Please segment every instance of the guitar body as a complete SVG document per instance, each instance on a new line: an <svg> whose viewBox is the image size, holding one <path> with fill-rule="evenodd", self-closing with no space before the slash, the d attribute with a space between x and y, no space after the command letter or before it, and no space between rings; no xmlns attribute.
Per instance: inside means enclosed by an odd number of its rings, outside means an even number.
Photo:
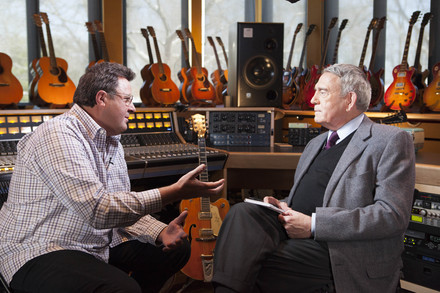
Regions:
<svg viewBox="0 0 440 293"><path fill-rule="evenodd" d="M72 80L68 77L66 73L68 66L67 62L61 58L56 58L57 72L53 72L51 65L50 57L41 57L37 63L37 67L40 77L36 85L35 92L35 103L39 106L46 106L47 104L65 106L73 102L73 97L76 87Z"/></svg>
<svg viewBox="0 0 440 293"><path fill-rule="evenodd" d="M384 98L385 106L392 110L403 110L404 107L408 107L414 102L416 95L416 89L411 80L411 78L414 72L414 68L406 70L400 70L400 64L394 68L393 73L393 77L394 79L392 83L388 88L385 93Z"/></svg>
<svg viewBox="0 0 440 293"><path fill-rule="evenodd" d="M215 70L215 71L211 73L211 80L212 80L215 91L215 95L214 104L217 105L221 105L224 103L223 98L223 92L225 88L225 86L223 82L222 81L222 77L223 73L218 70Z"/></svg>
<svg viewBox="0 0 440 293"><path fill-rule="evenodd" d="M425 90L423 96L423 101L426 107L428 107L431 111L435 111L436 112L440 111L440 63L436 63L438 64L435 64L432 71L433 75L433 79L426 89Z"/></svg>
<svg viewBox="0 0 440 293"><path fill-rule="evenodd" d="M150 70L154 78L154 79L150 86L153 98L156 102L162 105L171 105L176 103L180 99L180 94L179 90L177 86L170 77L171 75L171 71L168 65L162 62L163 69L163 73L161 73L160 64L155 63L150 66Z"/></svg>
<svg viewBox="0 0 440 293"><path fill-rule="evenodd" d="M310 103L315 93L315 86L319 79L321 74L318 72L320 71L318 67L319 66L313 65L309 72L310 76L309 79L306 78L307 81L305 85L303 94L304 102L305 106L309 108L314 108L314 104Z"/></svg>
<svg viewBox="0 0 440 293"><path fill-rule="evenodd" d="M379 104L382 99L383 99L384 93L384 83L383 78L384 70L380 68L377 72L373 73L370 71L367 72L367 77L370 83L372 92L371 96L370 107L374 107Z"/></svg>
<svg viewBox="0 0 440 293"><path fill-rule="evenodd" d="M189 83L187 75L188 68L182 68L177 74L179 79L181 83L180 84L179 89L181 96L181 102L185 104L189 104L189 101L187 97L187 88Z"/></svg>
<svg viewBox="0 0 440 293"><path fill-rule="evenodd" d="M154 77L150 70L150 68L151 64L146 64L141 71L141 76L143 80L143 83L140 89L140 97L142 101L143 104L148 107L151 106L158 106L159 104L154 100L150 86L154 79Z"/></svg>
<svg viewBox="0 0 440 293"><path fill-rule="evenodd" d="M295 80L296 78L297 73L296 68L295 68L290 71L284 71L283 76L283 88L282 103L282 107L285 109L290 109L293 104L298 96L299 92L299 87Z"/></svg>
<svg viewBox="0 0 440 293"><path fill-rule="evenodd" d="M205 219L201 219L200 215L201 205L202 203L200 197L187 200L182 200L180 204L180 211L188 210L188 214L183 229L189 236L191 244L191 255L189 260L186 265L182 268L182 272L186 275L196 280L205 280L206 277L204 271L210 268L204 268L204 262L212 261L216 240L221 224L229 209L229 204L227 200L223 198L219 199L215 202L210 204L210 208L212 217ZM206 232L212 230L212 233ZM205 266L209 266L208 262Z"/></svg>
<svg viewBox="0 0 440 293"><path fill-rule="evenodd" d="M415 69L414 73L412 77L412 82L414 85L416 89L416 96L415 101L414 101L408 111L414 113L423 112L425 107L424 105L423 98L424 92L427 86L425 82L430 72L428 69L427 69L422 72L416 69Z"/></svg>
<svg viewBox="0 0 440 293"><path fill-rule="evenodd" d="M35 87L40 77L37 68L37 64L38 60L37 58L33 60L29 66L32 78L32 80L29 85L28 94L30 102L34 103L33 102L34 98L35 100Z"/></svg>
<svg viewBox="0 0 440 293"><path fill-rule="evenodd" d="M215 90L213 86L210 82L207 77L209 72L204 68L200 68L200 73L197 72L199 71L196 67L192 67L188 70L187 75L190 81L186 91L187 97L191 104L211 103L215 100L216 96Z"/></svg>
<svg viewBox="0 0 440 293"><path fill-rule="evenodd" d="M23 89L20 83L16 77L12 73L12 59L6 54L0 52L0 105L7 105L16 104L20 101L23 96Z"/></svg>

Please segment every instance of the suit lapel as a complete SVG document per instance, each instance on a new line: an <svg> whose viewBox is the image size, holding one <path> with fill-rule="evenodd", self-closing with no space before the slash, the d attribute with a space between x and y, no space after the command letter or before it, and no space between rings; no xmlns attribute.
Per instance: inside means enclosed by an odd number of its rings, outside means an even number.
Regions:
<svg viewBox="0 0 440 293"><path fill-rule="evenodd" d="M323 206L327 206L330 200L334 193L335 189L341 178L344 173L347 169L352 163L364 150L367 147L369 138L371 137L371 129L374 123L369 118L365 116L362 122L357 130L354 134L351 140L347 146L332 175L327 186L324 196L323 202Z"/></svg>

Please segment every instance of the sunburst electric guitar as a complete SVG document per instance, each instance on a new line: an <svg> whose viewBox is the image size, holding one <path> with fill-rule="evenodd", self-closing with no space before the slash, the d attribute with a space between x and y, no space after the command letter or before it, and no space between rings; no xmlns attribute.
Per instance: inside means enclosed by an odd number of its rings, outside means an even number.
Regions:
<svg viewBox="0 0 440 293"><path fill-rule="evenodd" d="M182 270L184 274L196 280L203 280L207 282L211 281L213 273L213 268L214 250L219 230L223 220L229 210L229 204L226 199L221 198L211 204L209 197L202 197L186 200L182 200L180 206L181 211L187 210L188 212L184 227L184 231L189 235L189 239L191 243L191 255L189 260ZM194 132L195 130L198 136L199 156L199 163L207 165L205 136L206 130L205 121L205 117L200 114L191 115ZM200 175L200 180L206 182L208 181L207 167Z"/></svg>

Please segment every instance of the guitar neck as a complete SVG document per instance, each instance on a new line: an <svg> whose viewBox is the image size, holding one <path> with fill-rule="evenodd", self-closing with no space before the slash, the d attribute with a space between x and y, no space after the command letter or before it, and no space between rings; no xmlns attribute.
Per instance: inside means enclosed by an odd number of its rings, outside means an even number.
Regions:
<svg viewBox="0 0 440 293"><path fill-rule="evenodd" d="M205 164L206 167L207 165L206 144L206 141L204 137L199 137L198 141L199 153L199 164ZM208 182L208 174L207 167L200 175L200 180L203 182Z"/></svg>
<svg viewBox="0 0 440 293"><path fill-rule="evenodd" d="M296 39L296 32L293 37L290 50L288 59L287 61L285 70L288 71L290 71L292 69L291 64L292 57L293 53L294 46Z"/></svg>
<svg viewBox="0 0 440 293"><path fill-rule="evenodd" d="M42 51L42 55L45 57L49 56L48 55L45 41L43 31L41 26L37 26L38 31L40 40L41 47Z"/></svg>
<svg viewBox="0 0 440 293"><path fill-rule="evenodd" d="M371 31L371 29L370 27L367 31L366 36L364 42L364 43L360 60L359 65L360 68L363 68L364 64L365 57L368 45L370 35Z"/></svg>
<svg viewBox="0 0 440 293"><path fill-rule="evenodd" d="M164 69L161 57L157 40L155 36L151 36L153 37L153 41L156 53L156 55L158 62L157 62L159 66L159 70L161 74L164 74Z"/></svg>
<svg viewBox="0 0 440 293"><path fill-rule="evenodd" d="M190 68L189 55L187 47L184 39L181 40L182 44L182 48L184 55L185 62L186 68Z"/></svg>
<svg viewBox="0 0 440 293"><path fill-rule="evenodd" d="M104 32L99 32L100 42L102 51L103 59L108 62L110 60L106 44Z"/></svg>
<svg viewBox="0 0 440 293"><path fill-rule="evenodd" d="M155 63L154 62L153 55L150 42L148 36L144 39L146 39L147 50L149 58L150 65L151 64Z"/></svg>
<svg viewBox="0 0 440 293"><path fill-rule="evenodd" d="M208 37L208 40L211 45L213 49L217 65L218 71L220 72L222 71L221 66L221 65L218 55L215 44L212 38L213 37Z"/></svg>
<svg viewBox="0 0 440 293"><path fill-rule="evenodd" d="M202 73L201 67L199 59L199 55L196 49L193 38L189 38L191 39L192 47L192 49L194 53L194 60L197 71L197 74L201 75Z"/></svg>
<svg viewBox="0 0 440 293"><path fill-rule="evenodd" d="M49 23L47 23L46 26L46 30L48 41L49 50L50 60L50 64L52 68L53 69L54 69L58 68L55 52L52 39L51 34Z"/></svg>
<svg viewBox="0 0 440 293"><path fill-rule="evenodd" d="M335 64L337 59L338 54L338 50L341 36L342 31L339 31L338 34L335 46L334 54L333 55L332 64Z"/></svg>
<svg viewBox="0 0 440 293"><path fill-rule="evenodd" d="M100 53L99 50L98 42L95 34L93 33L91 33L91 36L93 48L95 57L95 61L97 61L101 59Z"/></svg>
<svg viewBox="0 0 440 293"><path fill-rule="evenodd" d="M420 30L418 41L415 58L414 64L414 68L418 71L421 71L420 57L421 55L421 49L423 41L424 30L424 26L422 26Z"/></svg>

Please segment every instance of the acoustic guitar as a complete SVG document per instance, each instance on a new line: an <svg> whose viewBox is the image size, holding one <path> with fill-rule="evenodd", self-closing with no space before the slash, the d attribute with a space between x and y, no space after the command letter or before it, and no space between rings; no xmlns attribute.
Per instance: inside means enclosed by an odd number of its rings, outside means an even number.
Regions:
<svg viewBox="0 0 440 293"><path fill-rule="evenodd" d="M217 36L216 35L216 39L220 46L221 46L223 52L224 60L225 58L226 67L228 67L228 58L223 41L222 41L221 37ZM226 68L223 72L224 74L225 81L227 84L228 78L228 71Z"/></svg>
<svg viewBox="0 0 440 293"><path fill-rule="evenodd" d="M221 198L211 204L209 197L201 197L181 201L180 206L181 211L187 210L188 214L183 229L188 234L191 245L191 255L189 260L185 266L181 270L184 274L196 280L202 280L206 282L210 282L213 275L213 268L214 250L217 236L224 218L229 210L229 204L226 199ZM191 116L193 128L198 137L199 157L199 163L207 166L206 145L205 136L206 130L205 117L199 113ZM204 182L208 181L207 167L200 175L200 180Z"/></svg>
<svg viewBox="0 0 440 293"><path fill-rule="evenodd" d="M143 80L143 83L140 89L140 97L143 104L147 107L155 107L160 105L153 97L150 85L154 80L154 76L151 71L150 68L154 61L148 33L147 29L141 27L141 32L144 37L146 41L148 55L149 57L149 63L144 66L141 70L141 76Z"/></svg>
<svg viewBox="0 0 440 293"><path fill-rule="evenodd" d="M162 62L158 44L155 32L153 26L148 26L147 29L149 33L153 38L157 61L157 63L155 63L150 66L150 70L154 77L153 81L150 86L152 95L154 100L161 105L164 106L174 105L178 101L180 97L180 93L178 88L171 78L171 71L168 65Z"/></svg>
<svg viewBox="0 0 440 293"><path fill-rule="evenodd" d="M12 59L6 54L0 52L0 105L2 108L8 106L16 104L20 101L23 96L23 90L22 86L19 81L12 73Z"/></svg>
<svg viewBox="0 0 440 293"><path fill-rule="evenodd" d="M291 45L288 59L285 68L283 72L283 77L282 90L283 88L282 97L282 107L285 109L290 109L290 105L293 104L293 97L297 97L296 93L299 91L299 87L295 81L296 73L292 68L291 65L292 56L297 34L299 33L304 23L299 23L296 28L293 36Z"/></svg>
<svg viewBox="0 0 440 293"><path fill-rule="evenodd" d="M191 105L213 105L216 95L214 87L211 83L208 78L208 73L207 69L201 67L200 55L196 49L194 40L192 35L189 29L185 28L185 33L187 37L191 40L192 47L192 51L195 55L193 59L196 66L192 66L188 71L187 74L189 82L186 93Z"/></svg>
<svg viewBox="0 0 440 293"><path fill-rule="evenodd" d="M185 39L184 35L181 30L176 30L176 34L177 34L181 42L182 49L185 62L185 66L177 73L179 79L181 83L180 84L179 89L181 96L181 102L187 104L189 103L186 92L189 83L187 73L188 71L191 67L189 60L189 56L188 49Z"/></svg>
<svg viewBox="0 0 440 293"><path fill-rule="evenodd" d="M410 106L410 112L423 112L424 110L423 96L425 88L427 87L426 81L429 75L430 71L426 68L423 72L420 62L421 51L423 40L424 31L425 27L433 17L433 13L425 13L423 17L419 34L418 42L416 52L414 64L413 69L414 67L414 73L411 80L417 90L415 102Z"/></svg>
<svg viewBox="0 0 440 293"><path fill-rule="evenodd" d="M32 76L32 80L29 86L28 94L29 96L29 100L32 104L35 98L35 87L40 77L39 73L37 69L37 63L39 59L40 58L35 58L31 63L29 67L30 67L30 71ZM41 18L39 14L33 14L34 23L35 23L39 35L40 43L41 48L43 57L47 57L48 55L44 36L42 27L43 25Z"/></svg>
<svg viewBox="0 0 440 293"><path fill-rule="evenodd" d="M340 41L342 33L342 32L345 28L348 22L348 19L343 19L343 20L341 23L339 28L337 37L332 62L331 64L336 64L338 56L338 53Z"/></svg>
<svg viewBox="0 0 440 293"><path fill-rule="evenodd" d="M428 107L431 111L438 112L440 111L440 62L433 66L432 72L433 78L429 85L428 86L425 90L423 96L423 101L426 107Z"/></svg>
<svg viewBox="0 0 440 293"><path fill-rule="evenodd" d="M408 68L407 59L411 36L413 26L416 22L419 16L420 11L415 11L412 15L409 24L405 45L404 51L401 64L396 66L393 70L393 81L386 91L384 97L385 107L386 107L392 110L402 110L407 107L408 107L414 102L416 95L416 89L414 85L411 80L413 74L415 70L414 68Z"/></svg>
<svg viewBox="0 0 440 293"><path fill-rule="evenodd" d="M310 69L308 78L306 76L306 85L304 89L304 96L303 94L305 105L309 108L314 108L314 104L310 103L315 93L315 86L321 75L321 72L324 68L327 51L330 32L334 27L338 21L338 17L333 17L327 29L327 33L326 33L324 49L322 53L319 68L316 64Z"/></svg>
<svg viewBox="0 0 440 293"><path fill-rule="evenodd" d="M94 60L90 62L87 68L89 68L94 65L99 61L102 60L99 50L99 47L95 31L95 28L92 22L86 22L85 24L86 26L92 41L92 43L94 54Z"/></svg>
<svg viewBox="0 0 440 293"><path fill-rule="evenodd" d="M218 56L216 47L213 39L210 35L207 38L214 51L214 53L217 65L217 69L212 72L211 75L211 79L213 83L215 89L216 97L214 101L215 105L221 105L224 103L223 98L223 92L226 88L226 80L224 76L224 72L222 68L221 69L221 64Z"/></svg>
<svg viewBox="0 0 440 293"><path fill-rule="evenodd" d="M376 71L374 71L376 52L380 34L385 25L386 17L382 17L377 23L373 29L375 35L372 46L372 52L368 69L367 77L370 83L372 92L370 103L370 108L372 108L379 104L379 102L383 100L384 90L384 82L383 77L384 73L384 69L380 68Z"/></svg>
<svg viewBox="0 0 440 293"><path fill-rule="evenodd" d="M69 105L73 102L73 96L76 89L75 85L66 72L68 67L66 60L56 57L51 34L49 20L46 13L39 13L46 26L46 33L48 41L49 51L49 57L41 57L37 63L37 66L40 77L35 88L36 96L34 102L39 107L48 106L58 108L63 108Z"/></svg>

